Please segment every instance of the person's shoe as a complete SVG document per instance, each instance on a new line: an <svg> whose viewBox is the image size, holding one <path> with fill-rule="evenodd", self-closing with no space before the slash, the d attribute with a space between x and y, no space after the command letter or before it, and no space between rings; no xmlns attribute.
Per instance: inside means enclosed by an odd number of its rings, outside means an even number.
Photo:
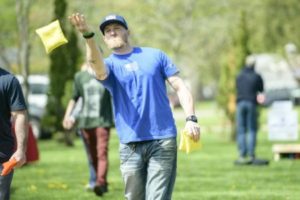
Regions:
<svg viewBox="0 0 300 200"><path fill-rule="evenodd" d="M243 157L238 158L240 159L235 160L234 164L237 165L247 165L251 164L251 161L250 160Z"/></svg>
<svg viewBox="0 0 300 200"><path fill-rule="evenodd" d="M95 186L92 185L88 183L88 184L85 185L85 190L89 192L95 191L94 190Z"/></svg>
<svg viewBox="0 0 300 200"><path fill-rule="evenodd" d="M104 193L108 192L108 188L107 185L96 185L94 188L94 193L98 196L103 196Z"/></svg>
<svg viewBox="0 0 300 200"><path fill-rule="evenodd" d="M269 164L269 160L264 159L260 159L254 158L252 159L251 160L251 165L260 165L260 166L264 165L268 165Z"/></svg>

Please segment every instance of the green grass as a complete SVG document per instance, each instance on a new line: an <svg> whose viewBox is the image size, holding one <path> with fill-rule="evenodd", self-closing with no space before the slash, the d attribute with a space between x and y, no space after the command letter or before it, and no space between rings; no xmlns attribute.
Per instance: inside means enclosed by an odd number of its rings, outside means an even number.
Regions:
<svg viewBox="0 0 300 200"><path fill-rule="evenodd" d="M200 121L202 128L202 150L187 155L183 152L179 152L178 159L178 172L177 179L173 195L173 200L192 200L213 199L228 200L226 199L258 200L262 199L271 200L295 200L300 198L300 192L299 188L300 176L299 174L300 164L299 160L291 160L287 159L276 162L272 161L272 154L271 149L273 142L268 141L267 137L266 120L266 108L263 112L261 119L262 125L258 137L257 153L259 157L271 159L270 165L265 167L251 166L245 166L239 167L232 165L235 159L237 154L235 142L230 141L228 134L228 126L223 119L223 115L213 103L206 103L197 106L197 113L200 117ZM16 170L12 187L12 200L65 200L100 199L92 193L84 191L84 186L87 182L88 178L88 168L85 153L81 141L77 138L75 141L75 147L67 147L59 143L55 140L39 141L40 157L40 162ZM110 160L109 177L109 192L101 199L108 200L116 200L123 199L123 185L119 169L118 150L118 139L114 129L111 138L109 156ZM181 110L177 109L175 113L178 129L182 128L184 124L184 116Z"/></svg>

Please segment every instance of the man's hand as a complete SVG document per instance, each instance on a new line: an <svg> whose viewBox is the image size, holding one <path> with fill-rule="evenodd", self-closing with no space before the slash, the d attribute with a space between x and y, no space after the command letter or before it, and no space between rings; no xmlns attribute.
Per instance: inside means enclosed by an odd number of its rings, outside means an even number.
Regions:
<svg viewBox="0 0 300 200"><path fill-rule="evenodd" d="M11 157L9 161L5 162L2 164L3 168L1 175L1 176L5 176L11 172L14 168L15 167L21 167L26 161L26 157L25 153L20 151L16 151Z"/></svg>
<svg viewBox="0 0 300 200"><path fill-rule="evenodd" d="M72 25L81 33L90 32L90 30L85 19L84 15L79 13L75 13L68 17Z"/></svg>
<svg viewBox="0 0 300 200"><path fill-rule="evenodd" d="M68 117L63 120L63 124L62 124L64 129L69 130L70 130L74 127L75 123L75 120L73 118L69 117Z"/></svg>
<svg viewBox="0 0 300 200"><path fill-rule="evenodd" d="M187 121L185 127L185 131L186 129L188 133L192 139L196 142L200 139L200 127L198 123L191 121Z"/></svg>
<svg viewBox="0 0 300 200"><path fill-rule="evenodd" d="M23 152L18 150L11 156L10 160L16 159L14 160L17 162L16 167L19 167L23 165L26 161L26 157L25 152Z"/></svg>
<svg viewBox="0 0 300 200"><path fill-rule="evenodd" d="M257 95L257 101L259 104L263 104L266 100L266 98L264 94L261 93Z"/></svg>
<svg viewBox="0 0 300 200"><path fill-rule="evenodd" d="M5 162L2 164L3 168L2 173L1 171L1 176L5 176L10 173L17 164L18 164L17 162L14 158L10 160L6 162Z"/></svg>

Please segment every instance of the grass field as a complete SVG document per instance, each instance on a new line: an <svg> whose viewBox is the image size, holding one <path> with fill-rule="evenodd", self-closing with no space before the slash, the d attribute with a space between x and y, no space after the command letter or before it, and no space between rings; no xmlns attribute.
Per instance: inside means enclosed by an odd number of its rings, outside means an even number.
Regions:
<svg viewBox="0 0 300 200"><path fill-rule="evenodd" d="M235 142L231 142L227 133L228 127L224 121L222 113L211 103L206 103L197 106L197 115L200 116L200 123L202 127L202 148L200 151L187 155L181 151L178 156L178 171L177 179L173 196L173 200L192 200L215 199L225 200L229 199L256 200L264 199L267 200L295 200L300 199L300 160L283 159L278 162L273 162L271 149L273 142L268 141L267 137L266 120L266 110L263 110L261 120L262 124L258 137L257 155L262 158L267 158L271 160L270 165L262 167L254 166L234 166L233 162L236 158L237 154ZM67 147L54 140L39 141L40 158L39 162L16 170L12 187L12 200L65 200L100 199L94 195L94 193L85 191L83 186L87 183L88 177L88 171L86 157L81 141L77 138L75 141L75 147ZM119 170L118 149L118 139L114 129L111 138L109 156L110 160L109 177L109 192L101 199L110 200L119 200L123 199L123 185ZM181 110L178 109L174 112L179 131L183 127L184 123L184 116Z"/></svg>

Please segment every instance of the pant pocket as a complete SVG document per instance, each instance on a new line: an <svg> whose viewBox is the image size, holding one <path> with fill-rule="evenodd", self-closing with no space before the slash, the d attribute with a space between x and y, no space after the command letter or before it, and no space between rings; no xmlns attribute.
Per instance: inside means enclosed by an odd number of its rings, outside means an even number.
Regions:
<svg viewBox="0 0 300 200"><path fill-rule="evenodd" d="M126 162L134 152L134 148L133 145L125 144L120 143L119 147L119 151L120 161L121 165L125 164Z"/></svg>

